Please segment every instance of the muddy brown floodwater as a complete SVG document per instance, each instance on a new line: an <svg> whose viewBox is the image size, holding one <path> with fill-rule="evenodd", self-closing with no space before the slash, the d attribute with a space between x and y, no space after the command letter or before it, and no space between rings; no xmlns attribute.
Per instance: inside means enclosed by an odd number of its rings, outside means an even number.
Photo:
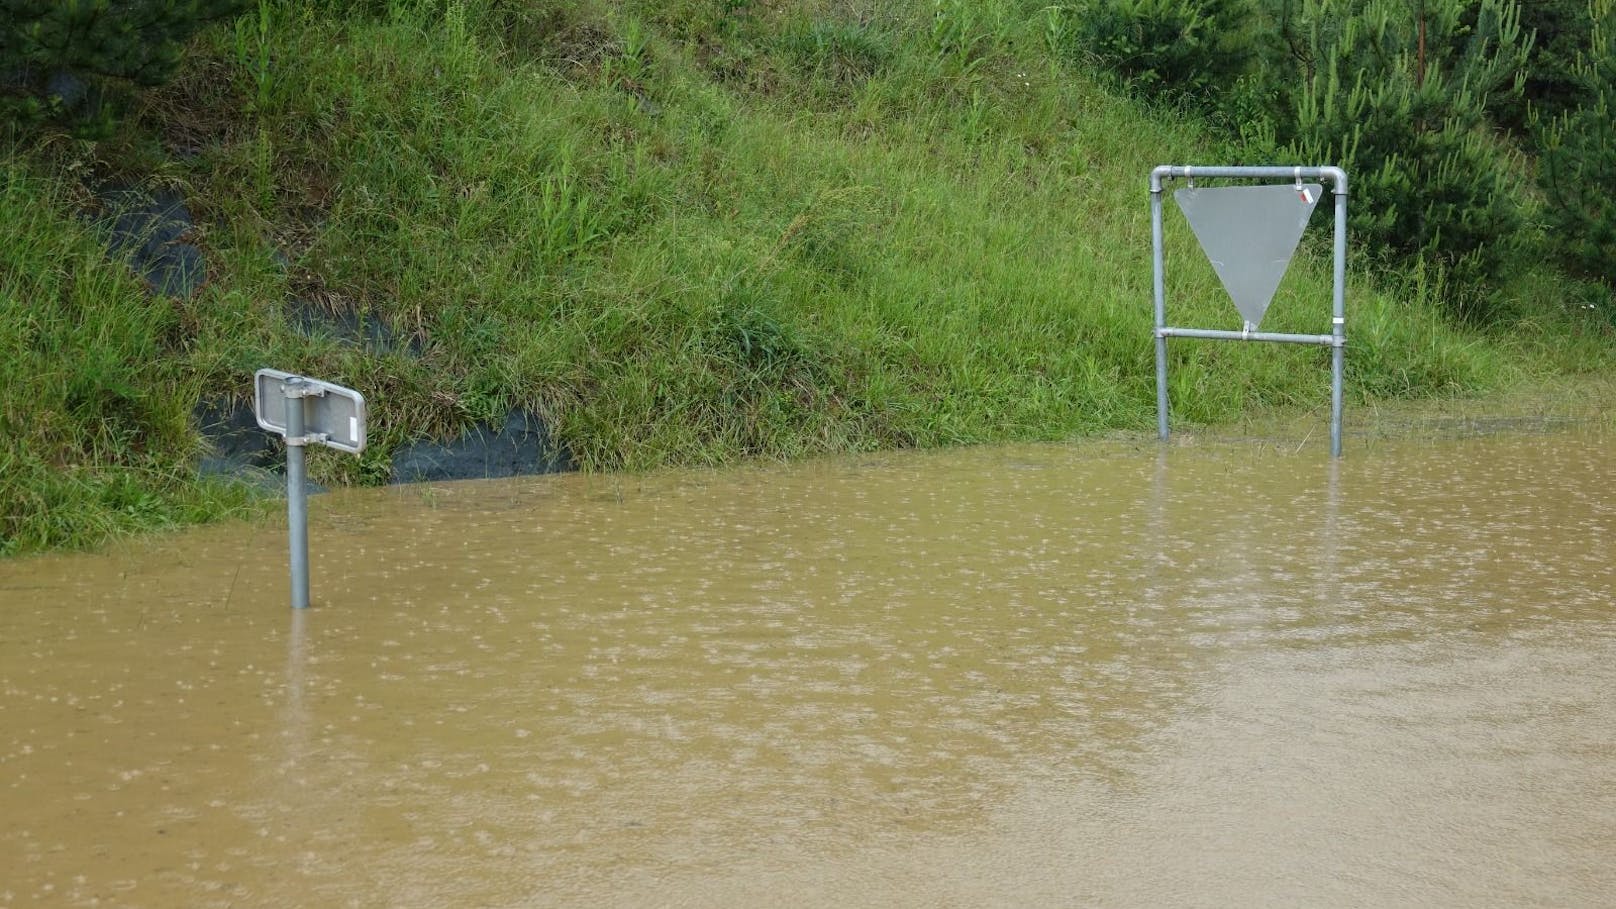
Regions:
<svg viewBox="0 0 1616 909"><path fill-rule="evenodd" d="M1616 455L1604 430L1516 431L1481 436L1360 443L1336 471L1315 445L1106 443L877 456L790 466L622 479L576 476L338 493L313 502L314 609L289 610L284 531L275 521L214 527L98 552L0 563L0 906L797 907L1608 906L1616 901Z"/></svg>

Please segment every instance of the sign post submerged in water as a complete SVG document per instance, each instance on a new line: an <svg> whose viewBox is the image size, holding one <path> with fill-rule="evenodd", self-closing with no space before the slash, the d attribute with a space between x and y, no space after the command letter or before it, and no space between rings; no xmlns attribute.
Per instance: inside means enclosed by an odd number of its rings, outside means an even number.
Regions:
<svg viewBox="0 0 1616 909"><path fill-rule="evenodd" d="M307 531L305 446L312 442L356 454L364 450L366 439L366 407L361 393L341 386L272 369L260 369L255 375L255 415L261 428L283 436L287 447L288 511L292 608L303 609L309 605L309 573Z"/></svg>
<svg viewBox="0 0 1616 909"><path fill-rule="evenodd" d="M1168 439L1167 339L1171 337L1306 344L1332 347L1331 455L1341 457L1345 326L1345 285L1347 174L1336 166L1247 166L1225 167L1161 165L1150 176L1159 438ZM1163 180L1186 178L1188 186L1175 192L1175 198L1243 319L1241 331L1169 327L1166 320L1164 237L1162 203ZM1330 334L1315 335L1262 332L1257 328L1285 272L1314 207L1322 195L1323 186L1303 180L1330 181L1335 200L1332 326ZM1293 183L1196 189L1194 178L1290 179Z"/></svg>

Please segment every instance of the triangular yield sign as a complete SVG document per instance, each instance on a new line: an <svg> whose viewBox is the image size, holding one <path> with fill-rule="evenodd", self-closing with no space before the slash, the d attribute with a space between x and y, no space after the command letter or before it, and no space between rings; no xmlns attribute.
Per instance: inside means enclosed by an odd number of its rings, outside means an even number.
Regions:
<svg viewBox="0 0 1616 909"><path fill-rule="evenodd" d="M1179 189L1173 194L1214 269L1247 324L1254 328L1260 323L1284 275L1323 188L1320 184L1269 185Z"/></svg>

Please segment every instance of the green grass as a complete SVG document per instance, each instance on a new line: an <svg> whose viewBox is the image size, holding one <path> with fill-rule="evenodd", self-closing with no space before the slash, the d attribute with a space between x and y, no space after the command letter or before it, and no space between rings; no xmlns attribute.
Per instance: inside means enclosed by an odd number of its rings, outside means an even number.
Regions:
<svg viewBox="0 0 1616 909"><path fill-rule="evenodd" d="M242 488L198 481L192 459L197 443L186 418L202 387L169 348L184 327L182 311L150 301L125 268L107 267L104 250L84 226L69 216L58 183L11 163L0 164L0 554L82 544L122 532L188 523L242 508L248 499Z"/></svg>
<svg viewBox="0 0 1616 909"><path fill-rule="evenodd" d="M621 469L1144 430L1154 425L1147 174L1156 163L1216 161L1225 152L1184 117L1120 98L1049 54L1038 4L955 0L828 0L788 5L737 1L350 3L345 10L266 0L255 14L214 35L119 141L88 150L59 143L17 151L5 170L0 332L6 441L0 443L0 550L87 544L127 528L181 522L242 507L244 494L194 481L188 409L204 389L246 391L252 370L270 364L357 386L373 405L372 449L364 458L316 457L313 470L326 481L380 481L391 449L413 434L450 432L519 405L542 413L584 467ZM1610 330L1552 306L1488 335L1445 323L1422 276L1384 274L1358 263L1349 294L1349 390L1360 399L1470 394L1610 362ZM81 174L131 170L184 184L203 221L213 280L185 304L150 301L79 225L71 189ZM1328 395L1327 351L1179 341L1173 345L1175 419L1218 423L1269 406L1315 406ZM362 310L421 340L422 355L384 354L293 331L283 310L291 297ZM1235 328L1238 320L1176 212L1169 217L1173 322ZM1264 328L1324 332L1330 291L1326 249L1304 248ZM165 143L199 150L186 161L156 151Z"/></svg>

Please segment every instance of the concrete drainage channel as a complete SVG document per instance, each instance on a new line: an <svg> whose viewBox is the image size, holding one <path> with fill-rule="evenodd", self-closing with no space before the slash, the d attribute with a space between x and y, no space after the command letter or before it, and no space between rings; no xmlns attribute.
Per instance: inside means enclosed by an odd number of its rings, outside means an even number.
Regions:
<svg viewBox="0 0 1616 909"><path fill-rule="evenodd" d="M182 194L178 190L114 183L101 186L95 193L102 210L93 219L104 232L110 256L126 261L155 295L182 300L193 296L208 280L207 262L201 249L189 241L196 224ZM531 412L514 408L498 423L479 423L452 440L416 439L391 451L391 484L523 476L563 472L576 469L570 454L554 441L543 418ZM197 402L191 419L210 447L197 466L203 475L236 477L268 490L284 491L283 457L280 445L257 426L250 400L240 394L218 394ZM420 356L418 339L401 339L386 322L352 309L333 311L309 301L292 299L286 305L286 319L298 331L308 336L323 335L370 349ZM316 484L310 484L309 491L324 491Z"/></svg>

